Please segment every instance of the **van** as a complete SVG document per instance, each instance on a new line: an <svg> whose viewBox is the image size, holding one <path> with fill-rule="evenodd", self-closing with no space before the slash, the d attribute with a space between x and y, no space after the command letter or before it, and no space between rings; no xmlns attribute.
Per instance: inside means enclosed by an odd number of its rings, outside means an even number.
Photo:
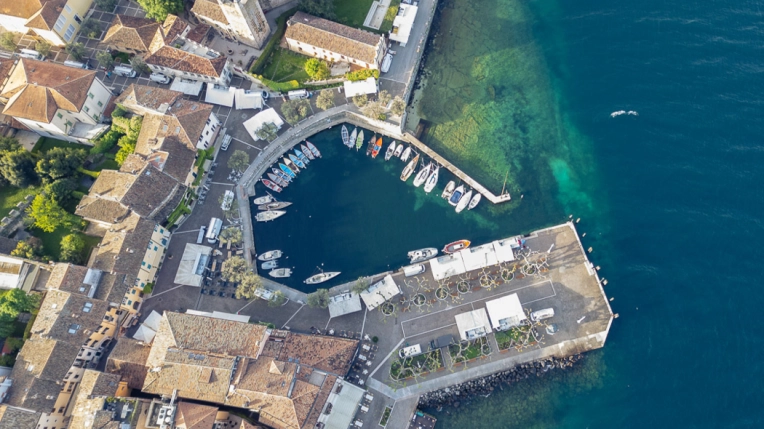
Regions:
<svg viewBox="0 0 764 429"><path fill-rule="evenodd" d="M288 95L289 100L293 100L304 99L310 98L310 94L307 90L303 89L299 90L289 91L287 95Z"/></svg>
<svg viewBox="0 0 764 429"><path fill-rule="evenodd" d="M416 356L422 354L421 346L418 344L415 345L406 347L400 349L398 354L400 358L404 358Z"/></svg>
<svg viewBox="0 0 764 429"><path fill-rule="evenodd" d="M535 322L553 317L555 313L553 308L547 308L545 309L539 310L531 313L530 316L532 321Z"/></svg>
<svg viewBox="0 0 764 429"><path fill-rule="evenodd" d="M85 69L91 69L90 65L89 64L76 61L66 60L68 61L64 61L64 65L71 67Z"/></svg>
<svg viewBox="0 0 764 429"><path fill-rule="evenodd" d="M206 226L202 226L200 229L198 234L196 243L200 245L203 241L206 234L207 227Z"/></svg>
<svg viewBox="0 0 764 429"><path fill-rule="evenodd" d="M213 244L217 242L220 231L222 227L222 220L218 218L213 217L210 222L208 229L207 235L207 239L208 243Z"/></svg>
<svg viewBox="0 0 764 429"><path fill-rule="evenodd" d="M414 276L425 272L426 268L425 268L424 264L417 264L415 265L409 266L404 268L403 271L405 276L408 277Z"/></svg>
<svg viewBox="0 0 764 429"><path fill-rule="evenodd" d="M162 84L167 84L171 81L170 77L160 73L151 73L149 79L152 81Z"/></svg>
<svg viewBox="0 0 764 429"><path fill-rule="evenodd" d="M41 61L43 61L45 57L42 54L35 50L27 49L20 49L20 53L18 54L20 57Z"/></svg>
<svg viewBox="0 0 764 429"><path fill-rule="evenodd" d="M131 78L135 78L137 76L137 72L130 66L126 65L118 65L114 67L114 72L118 75Z"/></svg>

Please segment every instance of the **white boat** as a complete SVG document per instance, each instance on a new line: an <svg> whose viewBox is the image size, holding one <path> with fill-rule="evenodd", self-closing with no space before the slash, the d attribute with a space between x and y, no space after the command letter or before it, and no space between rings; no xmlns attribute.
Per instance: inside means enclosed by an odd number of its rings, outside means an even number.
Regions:
<svg viewBox="0 0 764 429"><path fill-rule="evenodd" d="M476 192L474 196L472 198L468 206L468 210L471 210L478 205L482 197L482 195L478 192Z"/></svg>
<svg viewBox="0 0 764 429"><path fill-rule="evenodd" d="M434 188L438 181L439 167L435 165L432 172L429 176L425 184L424 189L425 193L430 193Z"/></svg>
<svg viewBox="0 0 764 429"><path fill-rule="evenodd" d="M272 202L267 204L261 205L258 206L257 209L262 211L269 210L277 210L285 208L293 204L290 202L283 202L279 201L277 202Z"/></svg>
<svg viewBox="0 0 764 429"><path fill-rule="evenodd" d="M388 72L392 62L393 58L391 54L387 53L383 59L381 66L381 72L384 73Z"/></svg>
<svg viewBox="0 0 764 429"><path fill-rule="evenodd" d="M275 201L275 200L269 193L268 195L261 197L255 198L252 202L256 205L263 205Z"/></svg>
<svg viewBox="0 0 764 429"><path fill-rule="evenodd" d="M400 177L401 180L405 182L409 178L416 168L420 156L418 153L414 158L414 159L409 162L404 169Z"/></svg>
<svg viewBox="0 0 764 429"><path fill-rule="evenodd" d="M269 275L275 278L283 278L290 277L292 273L292 270L288 268L277 268L279 269L270 270Z"/></svg>
<svg viewBox="0 0 764 429"><path fill-rule="evenodd" d="M349 145L349 134L346 126L344 124L341 129L341 137L344 145L347 146Z"/></svg>
<svg viewBox="0 0 764 429"><path fill-rule="evenodd" d="M412 264L430 259L438 254L438 248L425 248L411 251L407 254L410 259L410 263Z"/></svg>
<svg viewBox="0 0 764 429"><path fill-rule="evenodd" d="M412 152L412 150L410 146L407 146L400 157L401 161L405 162L408 161L409 158Z"/></svg>
<svg viewBox="0 0 764 429"><path fill-rule="evenodd" d="M385 161L388 161L393 155L396 149L396 142L394 141L392 142L391 142L385 154Z"/></svg>
<svg viewBox="0 0 764 429"><path fill-rule="evenodd" d="M416 176L413 182L413 186L417 187L421 186L426 180L431 172L431 168L432 164L429 164L420 170L420 171Z"/></svg>
<svg viewBox="0 0 764 429"><path fill-rule="evenodd" d="M309 284L317 284L325 282L341 274L341 272L322 272L312 276L305 280L304 279L304 283Z"/></svg>
<svg viewBox="0 0 764 429"><path fill-rule="evenodd" d="M449 204L456 207L464 193L464 186L460 185L453 191L451 196L449 198Z"/></svg>
<svg viewBox="0 0 764 429"><path fill-rule="evenodd" d="M470 190L462 197L461 197L456 207L455 212L459 213L465 209L469 203L470 203L473 192L474 191Z"/></svg>
<svg viewBox="0 0 764 429"><path fill-rule="evenodd" d="M280 250L271 250L273 251L268 251L258 256L257 259L261 261L268 261L280 258L283 254L284 253Z"/></svg>
<svg viewBox="0 0 764 429"><path fill-rule="evenodd" d="M404 147L403 143L400 143L395 150L393 154L393 157L400 158L402 151L403 153Z"/></svg>
<svg viewBox="0 0 764 429"><path fill-rule="evenodd" d="M441 195L441 197L447 200L449 199L453 192L455 188L455 183L452 179L452 181L449 181L446 187Z"/></svg>
<svg viewBox="0 0 764 429"><path fill-rule="evenodd" d="M262 269L265 270L277 268L278 264L278 260L269 260L271 261L264 262L261 266Z"/></svg>
<svg viewBox="0 0 764 429"><path fill-rule="evenodd" d="M260 212L256 214L256 221L261 222L265 222L274 220L286 214L286 211L278 210L268 210L270 211Z"/></svg>
<svg viewBox="0 0 764 429"><path fill-rule="evenodd" d="M349 143L350 143L348 146L349 149L353 147L355 145L357 138L358 130L356 126L352 132L349 139Z"/></svg>

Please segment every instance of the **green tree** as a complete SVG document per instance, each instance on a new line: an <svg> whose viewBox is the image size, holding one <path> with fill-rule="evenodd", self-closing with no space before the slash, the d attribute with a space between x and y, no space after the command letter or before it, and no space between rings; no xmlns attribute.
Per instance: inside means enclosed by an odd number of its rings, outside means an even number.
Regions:
<svg viewBox="0 0 764 429"><path fill-rule="evenodd" d="M16 50L17 46L14 40L14 33L10 32L3 33L0 37L0 44L3 48L12 52Z"/></svg>
<svg viewBox="0 0 764 429"><path fill-rule="evenodd" d="M121 166L126 160L129 155L134 153L136 145L136 142L126 141L120 145L120 149L115 155L115 161ZM123 139L121 137L120 141Z"/></svg>
<svg viewBox="0 0 764 429"><path fill-rule="evenodd" d="M235 226L231 226L226 228L220 233L220 237L225 240L230 242L234 245L238 244L242 242L243 234L241 229Z"/></svg>
<svg viewBox="0 0 764 429"><path fill-rule="evenodd" d="M31 153L23 149L16 149L18 150L0 152L0 174L7 182L16 187L21 188L25 188L31 185L38 183L39 178L35 170L35 165L36 157Z"/></svg>
<svg viewBox="0 0 764 429"><path fill-rule="evenodd" d="M13 334L15 327L15 317L11 317L4 314L0 314L0 338L6 338ZM0 361L0 366L9 366L2 361ZM6 356L1 356L3 358ZM12 362L10 366L14 365L12 364ZM7 356L11 355L6 355Z"/></svg>
<svg viewBox="0 0 764 429"><path fill-rule="evenodd" d="M396 116L402 116L405 111L406 105L404 101L400 96L396 96L392 101L392 104L390 108L391 113Z"/></svg>
<svg viewBox="0 0 764 429"><path fill-rule="evenodd" d="M355 293L360 295L363 292L367 290L369 286L369 282L368 278L364 277L359 277L356 282L355 282L351 288L351 291Z"/></svg>
<svg viewBox="0 0 764 429"><path fill-rule="evenodd" d="M35 50L37 51L45 57L49 55L51 48L51 44L45 40L41 39L36 42L35 46Z"/></svg>
<svg viewBox="0 0 764 429"><path fill-rule="evenodd" d="M244 171L248 167L250 162L250 158L248 153L241 150L235 150L232 154L227 163L227 166L231 169L237 171Z"/></svg>
<svg viewBox="0 0 764 429"><path fill-rule="evenodd" d="M74 42L72 43L68 43L65 47L65 51L76 61L82 61L85 57L86 52L83 43Z"/></svg>
<svg viewBox="0 0 764 429"><path fill-rule="evenodd" d="M15 249L11 251L11 255L32 260L39 260L42 253L42 247L41 240L35 237L31 237L26 240L22 240L18 242Z"/></svg>
<svg viewBox="0 0 764 429"><path fill-rule="evenodd" d="M184 10L183 0L137 0L138 4L146 11L146 16L159 22L163 22L166 18L168 14L180 15Z"/></svg>
<svg viewBox="0 0 764 429"><path fill-rule="evenodd" d="M82 255L85 245L84 239L77 234L70 234L63 237L63 238L60 244L60 257L62 261L78 264L82 262Z"/></svg>
<svg viewBox="0 0 764 429"><path fill-rule="evenodd" d="M249 267L245 259L239 256L233 256L223 262L221 269L221 277L226 281L237 282L241 282L247 272L249 272Z"/></svg>
<svg viewBox="0 0 764 429"><path fill-rule="evenodd" d="M95 58L98 62L100 66L106 69L110 68L114 64L114 59L111 54L107 51L101 51L96 54Z"/></svg>
<svg viewBox="0 0 764 429"><path fill-rule="evenodd" d="M44 183L50 183L59 179L75 177L77 174L77 168L82 166L88 154L82 149L77 149L61 147L55 147L43 154L41 158L37 163L35 170Z"/></svg>
<svg viewBox="0 0 764 429"><path fill-rule="evenodd" d="M9 368L14 366L16 361L15 355L10 354L6 355L0 356L0 366L9 367ZM10 328L9 334L12 333L13 329L13 325L12 324L8 327Z"/></svg>
<svg viewBox="0 0 764 429"><path fill-rule="evenodd" d="M242 277L241 281L237 287L235 293L237 298L252 299L256 297L258 292L262 287L262 281L260 277L251 271L246 271Z"/></svg>
<svg viewBox="0 0 764 429"><path fill-rule="evenodd" d="M383 120L385 119L384 114L385 110L383 105L378 101L373 101L375 102L370 102L365 105L361 110L364 115L372 119L376 119Z"/></svg>
<svg viewBox="0 0 764 429"><path fill-rule="evenodd" d="M21 146L16 138L12 137L8 137L0 136L0 152L11 151L20 150Z"/></svg>
<svg viewBox="0 0 764 429"><path fill-rule="evenodd" d="M95 0L95 3L97 7L103 11L108 12L113 12L117 4L117 0Z"/></svg>
<svg viewBox="0 0 764 429"><path fill-rule="evenodd" d="M321 109L325 111L334 106L334 95L333 90L329 89L321 90L316 100L316 106Z"/></svg>
<svg viewBox="0 0 764 429"><path fill-rule="evenodd" d="M69 178L63 178L65 179L60 179L46 185L44 189L46 194L51 196L58 204L64 206L72 200L73 192L77 189L77 185L75 181Z"/></svg>
<svg viewBox="0 0 764 429"><path fill-rule="evenodd" d="M331 20L336 18L334 10L334 4L333 0L300 0L298 4L298 9L306 13Z"/></svg>
<svg viewBox="0 0 764 429"><path fill-rule="evenodd" d="M359 108L363 108L368 102L368 97L365 93L360 95L354 96L352 99L353 103Z"/></svg>
<svg viewBox="0 0 764 429"><path fill-rule="evenodd" d="M390 102L392 98L390 94L387 90L383 90L379 92L378 97L379 102L384 106L387 106Z"/></svg>
<svg viewBox="0 0 764 429"><path fill-rule="evenodd" d="M317 289L315 292L307 295L307 303L309 307L314 308L324 308L328 307L329 301L329 291L326 289Z"/></svg>
<svg viewBox="0 0 764 429"><path fill-rule="evenodd" d="M268 306L271 307L277 307L281 306L285 304L287 300L286 296L280 290L276 290L272 295L268 302Z"/></svg>
<svg viewBox="0 0 764 429"><path fill-rule="evenodd" d="M112 127L117 124L117 128L121 128L126 130L126 134L118 140L117 144L120 148L120 149L115 156L115 161L121 166L130 154L134 153L138 137L142 124L142 117L138 116L135 116L129 119L119 116L112 115L114 123Z"/></svg>
<svg viewBox="0 0 764 429"><path fill-rule="evenodd" d="M330 78L330 70L327 64L323 61L316 58L309 58L305 63L304 68L309 77L314 80L322 80Z"/></svg>
<svg viewBox="0 0 764 429"><path fill-rule="evenodd" d="M29 312L35 309L39 303L39 295L30 295L20 289L11 289L0 297L0 314L7 316L14 319L22 312Z"/></svg>
<svg viewBox="0 0 764 429"><path fill-rule="evenodd" d="M130 59L130 63L132 67L140 72L149 73L151 73L151 70L146 64L142 58L138 56L135 56Z"/></svg>
<svg viewBox="0 0 764 429"><path fill-rule="evenodd" d="M101 33L102 29L98 21L94 19L90 18L86 18L82 23L80 29L80 33L84 35L89 38L96 38L94 39L100 38Z"/></svg>
<svg viewBox="0 0 764 429"><path fill-rule="evenodd" d="M277 136L278 128L274 123L270 122L264 124L254 133L260 139L266 140L270 142L271 141L275 140Z"/></svg>
<svg viewBox="0 0 764 429"><path fill-rule="evenodd" d="M78 228L82 226L82 221L77 217L68 213L51 197L38 194L27 209L27 213L29 217L33 222L34 226L45 232L52 232L59 227L71 228L76 227Z"/></svg>
<svg viewBox="0 0 764 429"><path fill-rule="evenodd" d="M307 116L310 108L308 100L304 99L299 99L297 100L289 100L282 103L281 111L286 121L292 126Z"/></svg>
<svg viewBox="0 0 764 429"><path fill-rule="evenodd" d="M16 338L10 337L5 339L5 346L6 346L10 349L11 353L15 352L21 349L25 341L21 338Z"/></svg>

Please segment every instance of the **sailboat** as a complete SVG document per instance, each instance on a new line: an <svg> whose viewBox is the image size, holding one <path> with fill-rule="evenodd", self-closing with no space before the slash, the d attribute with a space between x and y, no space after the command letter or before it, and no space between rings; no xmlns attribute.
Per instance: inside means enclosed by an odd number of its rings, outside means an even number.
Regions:
<svg viewBox="0 0 764 429"><path fill-rule="evenodd" d="M372 158L376 158L378 155L382 147L382 139L381 137L376 140L376 141L372 149L372 153L371 154Z"/></svg>
<svg viewBox="0 0 764 429"><path fill-rule="evenodd" d="M285 165L289 168L295 173L299 173L300 171L298 167L287 157L285 156L283 159Z"/></svg>
<svg viewBox="0 0 764 429"><path fill-rule="evenodd" d="M271 221L286 214L286 211L280 210L270 210L268 211L260 212L255 215L256 221L261 222L266 222Z"/></svg>
<svg viewBox="0 0 764 429"><path fill-rule="evenodd" d="M428 165L421 169L416 176L413 182L413 186L417 187L421 186L427 179L431 171L432 165L433 164L428 164Z"/></svg>
<svg viewBox="0 0 764 429"><path fill-rule="evenodd" d="M394 140L389 146L385 154L385 161L388 161L393 155L393 154L396 150L396 143Z"/></svg>
<svg viewBox="0 0 764 429"><path fill-rule="evenodd" d="M257 209L262 211L283 209L293 204L290 202L276 201L274 202L273 202L258 206Z"/></svg>
<svg viewBox="0 0 764 429"><path fill-rule="evenodd" d="M308 149L304 143L300 145L301 150L310 160L314 160L316 158L315 156L309 148Z"/></svg>
<svg viewBox="0 0 764 429"><path fill-rule="evenodd" d="M452 179L452 181L449 181L446 187L441 195L441 197L448 200L453 192L455 187L455 183Z"/></svg>
<svg viewBox="0 0 764 429"><path fill-rule="evenodd" d="M429 176L425 184L424 189L425 193L430 193L434 188L437 183L438 179L439 166L435 165L432 172Z"/></svg>
<svg viewBox="0 0 764 429"><path fill-rule="evenodd" d="M295 149L295 153L300 161L302 161L305 165L309 164L310 161L309 160L303 152L298 149Z"/></svg>
<svg viewBox="0 0 764 429"><path fill-rule="evenodd" d="M403 162L406 162L410 156L412 152L411 146L407 146L405 150L403 152L400 158Z"/></svg>
<svg viewBox="0 0 764 429"><path fill-rule="evenodd" d="M408 179L414 171L416 167L419 160L420 155L418 153L413 160L409 162L405 168L404 169L400 177L400 179L404 182L408 180Z"/></svg>
<svg viewBox="0 0 764 429"><path fill-rule="evenodd" d="M325 282L341 274L341 272L324 272L321 269L321 273L313 275L304 281L304 283L309 284L317 284Z"/></svg>
<svg viewBox="0 0 764 429"><path fill-rule="evenodd" d="M295 172L284 164L285 163L279 163L279 166L283 172L289 176L291 178L295 178L296 176Z"/></svg>
<svg viewBox="0 0 764 429"><path fill-rule="evenodd" d="M320 152L316 147L315 145L310 142L306 140L306 143L308 147L313 154L314 156L319 158L321 157L321 153Z"/></svg>
<svg viewBox="0 0 764 429"><path fill-rule="evenodd" d="M477 206L481 199L482 195L478 192L476 192L474 196L472 198L468 206L468 210L471 210Z"/></svg>
<svg viewBox="0 0 764 429"><path fill-rule="evenodd" d="M465 186L461 185L455 189L449 199L449 204L456 207L464 193L464 187Z"/></svg>
<svg viewBox="0 0 764 429"><path fill-rule="evenodd" d="M306 168L304 163L298 159L296 155L290 153L289 156L290 160L301 169L305 169Z"/></svg>
<svg viewBox="0 0 764 429"><path fill-rule="evenodd" d="M350 147L349 142L349 136L347 128L344 124L341 129L341 135L344 146L345 145L349 147Z"/></svg>
<svg viewBox="0 0 764 429"><path fill-rule="evenodd" d="M471 199L473 192L474 191L470 190L462 197L461 197L455 209L456 212L459 213L464 210L467 206L471 200Z"/></svg>
<svg viewBox="0 0 764 429"><path fill-rule="evenodd" d="M351 134L349 139L349 143L347 145L349 149L353 149L351 148L355 145L358 133L358 130L356 126Z"/></svg>
<svg viewBox="0 0 764 429"><path fill-rule="evenodd" d="M393 157L400 158L402 151L403 153L404 147L403 143L400 143L396 148L393 154ZM393 143L395 143L394 141Z"/></svg>
<svg viewBox="0 0 764 429"><path fill-rule="evenodd" d="M362 147L363 143L364 136L364 132L365 131L361 130L356 140L355 144L357 151Z"/></svg>

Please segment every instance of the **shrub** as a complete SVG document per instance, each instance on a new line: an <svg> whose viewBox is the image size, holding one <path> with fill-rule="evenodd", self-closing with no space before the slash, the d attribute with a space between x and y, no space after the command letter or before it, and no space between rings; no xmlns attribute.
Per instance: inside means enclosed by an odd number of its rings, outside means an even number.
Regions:
<svg viewBox="0 0 764 429"><path fill-rule="evenodd" d="M43 39L36 42L35 46L35 50L36 50L45 57L49 55L51 47L50 43Z"/></svg>
<svg viewBox="0 0 764 429"><path fill-rule="evenodd" d="M17 46L14 40L14 33L10 32L4 32L0 37L0 46L12 52L16 50Z"/></svg>
<svg viewBox="0 0 764 429"><path fill-rule="evenodd" d="M154 283L152 282L150 282L146 284L143 289L144 294L150 294L153 290Z"/></svg>
<svg viewBox="0 0 764 429"><path fill-rule="evenodd" d="M86 18L82 23L80 28L80 32L89 38L99 38L102 30L100 25L98 21L91 18Z"/></svg>
<svg viewBox="0 0 764 429"><path fill-rule="evenodd" d="M120 132L118 128L112 127L111 129L97 140L94 145L90 150L90 155L102 154L110 151L117 143L122 136L124 136L124 133Z"/></svg>
<svg viewBox="0 0 764 429"><path fill-rule="evenodd" d="M372 77L379 78L379 70L367 69L364 69L353 72L349 72L345 75L348 80L353 81L359 81L367 79L368 77Z"/></svg>
<svg viewBox="0 0 764 429"><path fill-rule="evenodd" d="M309 77L314 80L322 80L326 79L330 77L330 71L328 66L325 62L320 60L316 58L311 58L305 62L304 68Z"/></svg>
<svg viewBox="0 0 764 429"><path fill-rule="evenodd" d="M86 52L83 43L68 43L65 48L66 52L76 61L82 61L85 57Z"/></svg>

